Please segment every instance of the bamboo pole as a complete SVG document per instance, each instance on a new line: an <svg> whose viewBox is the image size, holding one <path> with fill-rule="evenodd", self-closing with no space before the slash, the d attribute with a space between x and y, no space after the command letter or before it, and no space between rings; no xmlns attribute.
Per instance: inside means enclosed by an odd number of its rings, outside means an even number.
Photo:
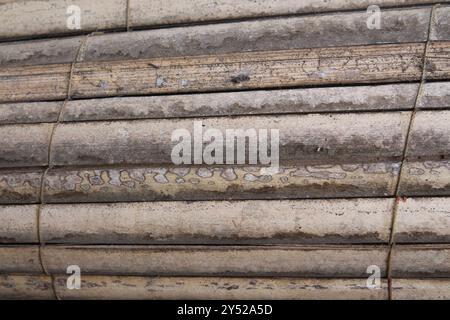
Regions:
<svg viewBox="0 0 450 320"><path fill-rule="evenodd" d="M172 151L177 142L172 140L172 134L175 130L183 128L193 136L200 132L200 135L211 127L221 131L226 141L226 130L264 128L272 130L279 130L279 160L280 164L299 163L307 165L330 164L330 155L333 163L366 163L377 159L384 160L400 160L410 114L408 111L395 113L333 114L289 115L275 117L265 116L226 118L152 120L68 123L60 124L54 131L49 161L47 158L48 147L52 125L46 124L0 126L0 135L5 138L0 143L3 153L0 159L0 167L35 166L46 165L48 161L55 165L149 164L173 165ZM190 158L190 164L194 164L194 152ZM194 140L193 143L202 143Z"/></svg>
<svg viewBox="0 0 450 320"><path fill-rule="evenodd" d="M82 276L81 290L68 290L67 285L67 275L56 276L55 284L58 297L65 300L76 299L208 299L306 299L355 299L384 300L389 299L386 280L381 280L381 288L376 290L367 289L366 279L316 279L294 278L275 278L197 277L141 277L119 276ZM50 277L33 275L0 275L0 297L10 299L54 299ZM448 279L398 279L393 279L393 299L397 300L414 299L439 299L448 300L450 296Z"/></svg>
<svg viewBox="0 0 450 320"><path fill-rule="evenodd" d="M320 299L387 299L387 283L382 280L380 289L372 290L367 288L365 279L315 279L293 278L278 278L194 277L137 277L115 276L97 276L81 275L81 288L77 290L68 290L67 285L67 275L55 276L55 286L59 299L182 299ZM0 298L15 299L54 299L50 277L31 275L0 275Z"/></svg>
<svg viewBox="0 0 450 320"><path fill-rule="evenodd" d="M393 279L393 299L396 300L446 300L450 299L450 281L447 279Z"/></svg>
<svg viewBox="0 0 450 320"><path fill-rule="evenodd" d="M367 267L373 265L379 266L383 277L385 273L389 246L361 245L285 246L190 246L183 245L171 246L144 246L140 245L100 246L85 245L81 246L46 245L40 249L43 263L49 274L64 274L70 265L78 265L84 274L107 275L204 276L288 276L341 278L346 277L367 278ZM0 246L0 273L43 273L39 260L38 246Z"/></svg>
<svg viewBox="0 0 450 320"><path fill-rule="evenodd" d="M186 0L178 1L172 0L168 1L128 0L129 8L126 0L103 0L94 2L86 0L65 1L55 0L39 2L25 0L17 1L7 0L2 2L0 9L0 39L14 39L29 38L44 35L53 35L83 33L98 30L108 30L149 27L210 21L218 21L313 13L354 10L365 10L372 4L369 0L359 1L354 0L350 1L336 0L323 3L312 0L304 1L281 1L277 0L251 1L247 0L243 1L224 0L216 1L213 6L209 1L204 0L193 3ZM384 12L389 8L419 5L430 5L436 3L447 3L448 0L437 1L433 0L382 0L377 2ZM69 5L75 5L79 7L81 21L79 29L69 28L67 22L69 16L74 16L75 11L68 11Z"/></svg>
<svg viewBox="0 0 450 320"><path fill-rule="evenodd" d="M46 243L101 244L265 244L288 243L308 244L331 243L388 243L393 199L342 199L336 200L259 201L233 201L169 202L99 204L45 205L41 212L41 230L42 240ZM435 218L428 222L428 230L445 226L437 226L433 223L445 218L438 214ZM426 204L419 209L426 214ZM411 225L410 230L416 230Z"/></svg>
<svg viewBox="0 0 450 320"><path fill-rule="evenodd" d="M421 79L422 59L424 43L409 44L380 45L357 47L328 48L239 53L210 56L199 56L179 58L146 59L126 61L94 62L75 63L73 72L71 93L73 97L79 98L142 94L215 91L298 86L412 81ZM67 93L70 64L47 65L3 68L0 75L5 80L0 83L0 101L7 102L19 101L63 99ZM428 52L426 78L434 80L444 80L449 77L448 42L437 42L431 44Z"/></svg>
<svg viewBox="0 0 450 320"><path fill-rule="evenodd" d="M42 205L39 230L42 241L46 243L65 244L340 244L388 243L394 199L375 198L373 199L352 199L260 201L241 201L163 202L129 203ZM394 228L394 239L397 244L449 243L449 223L447 211L450 202L449 198L408 198L399 202ZM1 206L0 225L0 243L36 243L38 231L36 215L37 205Z"/></svg>
<svg viewBox="0 0 450 320"><path fill-rule="evenodd" d="M25 299L48 300L54 299L54 295L52 291L51 277L36 275L14 275L0 274L0 298L9 300L14 299L22 300Z"/></svg>
<svg viewBox="0 0 450 320"><path fill-rule="evenodd" d="M101 99L71 100L66 103L60 122L75 122L109 120L122 120L164 118L207 117L216 116L303 113L410 110L414 108L415 97L418 91L419 83L404 83L400 84L372 85L297 89L244 91L200 94L105 98ZM0 124L17 124L51 122L56 122L63 102L56 101L52 102L29 102L0 104ZM422 94L418 97L417 108L421 109L434 110L450 107L450 82L431 82L424 84Z"/></svg>
<svg viewBox="0 0 450 320"><path fill-rule="evenodd" d="M139 275L174 276L279 276L343 278L350 277L367 278L367 267L374 265L380 268L381 276L385 276L386 266L390 247L386 245L302 245L294 246L201 246L173 245L169 246L117 245L48 245L41 247L39 255L39 246L25 245L0 245L0 273L18 273L39 274L43 273L40 256L47 271L52 274L64 274L69 265L78 265L85 274L106 275ZM450 244L406 245L402 244L395 246L390 264L392 271L391 276L399 278L450 278Z"/></svg>
<svg viewBox="0 0 450 320"><path fill-rule="evenodd" d="M424 278L428 277L433 278L450 278L450 244L444 244L440 245L434 244L425 244L423 245L414 245L409 246L405 245L398 245L394 247L391 264L393 277L418 278ZM447 232L449 230L447 226Z"/></svg>

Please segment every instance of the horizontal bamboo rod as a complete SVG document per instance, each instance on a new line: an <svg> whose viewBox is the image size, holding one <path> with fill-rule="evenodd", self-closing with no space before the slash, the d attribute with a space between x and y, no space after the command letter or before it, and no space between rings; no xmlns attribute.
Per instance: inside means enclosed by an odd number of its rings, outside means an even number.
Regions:
<svg viewBox="0 0 450 320"><path fill-rule="evenodd" d="M38 124L6 125L0 127L0 146L2 150L0 157L0 168L44 166L50 164L60 166L89 166L119 164L173 165L172 151L179 141L172 141L172 134L178 129L185 129L191 136L191 145L199 142L192 138L197 132L201 137L209 128L219 130L224 137L223 152L225 156L226 130L243 129L254 129L256 133L261 129L279 130L279 162L283 165L297 164L308 165L351 164L378 162L397 162L401 160L403 149L411 115L411 112L378 113L315 114L301 115L260 116L227 118L143 120L131 121L62 123L55 130L51 139L50 160L48 151L53 125L48 123ZM450 117L450 111L419 111L411 124L410 137L406 154L408 160L417 162L432 161L445 161L449 159L450 131L448 124ZM196 153L192 152L188 164L195 164L194 157ZM245 164L250 164L247 151ZM221 159L219 164L225 164L225 160Z"/></svg>
<svg viewBox="0 0 450 320"><path fill-rule="evenodd" d="M410 161L406 160L404 164L404 169L399 186L399 191L400 195L409 196L421 196L425 195L444 196L450 195L450 160L416 161Z"/></svg>
<svg viewBox="0 0 450 320"><path fill-rule="evenodd" d="M159 58L171 56L209 55L250 51L284 50L317 47L364 45L388 43L424 42L427 38L430 12L430 8L382 11L382 28L373 30L367 27L368 14L364 12L293 18L289 18L218 24L134 32L84 36L3 43L0 47L0 67L43 64L72 63L78 55L79 60L89 62L111 60L121 60ZM443 7L435 10L435 18L431 24L430 39L434 41L450 41L450 29L447 23L450 7Z"/></svg>
<svg viewBox="0 0 450 320"><path fill-rule="evenodd" d="M367 0L361 1L346 1L336 0L324 3L313 0L303 1L292 0L288 1L270 0L258 1L244 1L222 0L213 4L206 0L193 2L185 0L181 1L172 0L164 1L129 0L129 13L127 13L127 0L105 0L93 2L88 0L64 1L52 1L34 3L30 1L16 1L0 5L0 39L23 39L46 35L55 35L85 33L98 30L119 29L124 29L128 26L132 28L136 28L214 21L220 21L277 16L352 10L362 10L358 14L364 17L364 28L371 12L366 13L367 8L374 4ZM418 5L431 5L435 3L448 3L448 0L437 1L433 0L409 0L403 1L383 0L376 3L382 10L385 35L377 35L382 37L389 33L405 33L394 27L396 23L410 27L416 27L410 17L397 15L395 20L391 15L389 8ZM75 21L76 14L75 10L68 13L69 5L77 5L80 10L80 24L78 29L68 27L68 22ZM343 30L343 23L332 22L347 14L334 12L327 25L334 24ZM303 17L303 19L313 21L321 21L321 16L316 17ZM344 24L354 27L351 19L347 18ZM437 10L440 16L445 14L444 8ZM313 24L313 30L318 27ZM40 20L34 19L38 15Z"/></svg>
<svg viewBox="0 0 450 320"><path fill-rule="evenodd" d="M163 118L207 117L220 116L296 113L309 113L373 111L408 110L413 108L419 85L415 82L406 84L399 84L314 88L291 89L281 90L264 90L198 94L107 98L99 99L73 100L67 101L60 118L60 122L75 122L109 120L121 120ZM63 105L62 101L47 102L15 103L0 104L0 124L11 124L56 122L60 111ZM420 100L423 107L430 108L441 108L450 105L450 82L427 83Z"/></svg>
<svg viewBox="0 0 450 320"><path fill-rule="evenodd" d="M388 295L386 281L382 279L380 288L375 290L367 288L366 279L315 279L293 278L264 278L208 277L137 277L115 276L97 276L81 275L81 288L77 290L68 290L67 285L67 275L56 276L54 282L56 291L60 299L180 299L319 299L387 299ZM0 275L0 298L17 299L31 298L38 299L54 299L50 277L31 275ZM410 295L421 289L423 285L435 283L431 280L426 280L419 283L408 280L408 290L405 294ZM429 291L420 291L421 295L426 296ZM430 290L430 294L434 294L437 290ZM445 290L441 293L445 294Z"/></svg>
<svg viewBox="0 0 450 320"><path fill-rule="evenodd" d="M450 279L392 279L392 300L422 300L426 299L431 300L450 300Z"/></svg>
<svg viewBox="0 0 450 320"><path fill-rule="evenodd" d="M210 276L214 275L231 276L290 276L313 277L367 277L366 271L368 266L375 265L379 266L383 277L385 273L389 248L387 245L381 246L348 246L344 245L326 246L268 246L264 247L238 246L123 246L69 246L47 245L40 249L45 269L52 274L64 274L68 266L73 265L79 266L83 274L137 275L172 276L176 275L185 276ZM39 261L38 246L0 246L0 273L43 273ZM415 266L409 266L413 271Z"/></svg>
<svg viewBox="0 0 450 320"><path fill-rule="evenodd" d="M204 117L243 115L278 114L291 113L314 113L368 111L410 110L414 108L415 100L419 87L418 83L406 83L402 84L370 85L336 87L245 91L188 95L175 95L105 98L99 99L73 100L67 101L59 122L78 122L89 121L167 118ZM0 104L0 124L15 124L56 122L60 111L63 106L63 101L53 101L51 102L29 102ZM432 82L423 84L422 93L418 98L417 109L437 109L450 108L450 82Z"/></svg>
<svg viewBox="0 0 450 320"><path fill-rule="evenodd" d="M424 43L401 44L324 48L302 49L282 51L246 52L216 55L99 62L81 62L74 65L71 81L71 96L76 98L103 97L122 95L193 92L222 91L299 86L414 81L421 80L422 72ZM0 72L0 101L5 102L64 99L67 95L70 69L69 63L32 66L3 68ZM449 58L450 53L449 42L434 42L429 46L425 76L428 80L444 80L449 78L450 71Z"/></svg>
<svg viewBox="0 0 450 320"><path fill-rule="evenodd" d="M52 281L50 277L37 275L12 275L0 274L0 299L13 299L22 300L26 299L47 300L56 299L52 290Z"/></svg>
<svg viewBox="0 0 450 320"><path fill-rule="evenodd" d="M323 114L239 117L234 118L182 119L68 123L61 124L55 129L51 143L50 161L48 158L48 146L53 125L47 124L0 126L1 147L0 167L40 166L49 163L56 166L115 164L153 164L172 165L174 160L172 155L173 149L179 142L172 139L173 132L181 128L190 133L192 143L203 143L194 135L202 135L209 129L218 129L223 136L224 145L218 147L226 154L226 130L243 130L254 129L256 134L262 129L268 129L266 135L273 136L272 130L279 130L279 164L328 164L332 161L337 164L344 163L364 163L376 160L400 160L411 112L401 112L387 113L347 114ZM417 146L411 151L411 155L427 153L427 158L445 151L446 136L441 138L437 133L449 130L443 125L435 129L428 123L419 128L430 130L423 137L420 130L415 138ZM431 149L421 140L436 137L435 145L443 144L441 148ZM443 111L430 116L440 119L443 124L450 116L449 112ZM196 153L192 152L188 164L197 164L194 159ZM250 164L247 151L245 164ZM234 161L228 156L228 160L236 165L236 157ZM225 160L220 158L221 164L225 164ZM205 137L203 144L208 144ZM267 147L271 150L271 142Z"/></svg>
<svg viewBox="0 0 450 320"><path fill-rule="evenodd" d="M374 199L291 200L275 201L232 201L172 202L87 204L42 205L40 216L40 239L46 243L84 244L281 244L386 243L389 239L394 199ZM407 198L398 202L394 231L394 239L396 243L450 243L450 228L447 209L450 205L450 198ZM37 243L37 205L1 206L0 225L0 243Z"/></svg>
<svg viewBox="0 0 450 320"><path fill-rule="evenodd" d="M419 278L435 277L450 278L450 244L440 245L425 244L423 245L397 245L393 248L391 260L392 277ZM447 233L449 229L447 226Z"/></svg>
<svg viewBox="0 0 450 320"><path fill-rule="evenodd" d="M147 201L162 200L211 200L234 199L270 199L352 197L383 196L394 195L400 162L372 162L370 163L332 164L320 166L281 166L278 173L261 171L262 167L236 166L199 166L195 167L177 166L161 167L151 166L129 167L110 167L70 168L50 169L45 176L43 195L44 201L48 203L87 202ZM0 203L39 203L40 185L43 173L42 169L0 170Z"/></svg>
<svg viewBox="0 0 450 320"><path fill-rule="evenodd" d="M77 290L71 290L67 288L67 275L56 276L55 283L55 288L59 298L64 299L200 299L306 299L353 299L388 300L388 289L387 282L382 278L380 289L368 289L366 279L330 279L280 278L192 277L144 277L122 276L95 276L85 275L81 277L81 288ZM33 275L0 275L0 297L8 299L54 299L50 277ZM422 299L439 299L446 300L450 299L450 279L401 279L393 278L392 282L393 300Z"/></svg>
<svg viewBox="0 0 450 320"><path fill-rule="evenodd" d="M355 277L367 278L367 267L374 265L380 268L382 277L386 275L386 269L389 251L389 245L334 245L308 246L304 245L292 246L198 246L176 245L169 246L117 245L85 245L81 246L47 245L40 249L43 263L47 271L52 274L64 274L70 265L78 265L84 274L179 276L268 276L331 277ZM406 245L397 244L394 248L390 265L393 277L415 278L419 277L432 278L450 278L450 244ZM43 272L39 257L39 246L23 245L2 245L0 249L0 273L15 273L39 274Z"/></svg>
<svg viewBox="0 0 450 320"><path fill-rule="evenodd" d="M351 200L308 200L286 201L254 201L168 202L100 204L46 205L41 210L41 234L44 243L110 244L230 244L263 244L286 243L312 244L323 243L388 243L393 199L353 199ZM436 214L423 228L440 228L445 237L445 221L441 214ZM420 207L425 216L427 202ZM22 206L7 207L20 211ZM444 224L436 227L435 222Z"/></svg>

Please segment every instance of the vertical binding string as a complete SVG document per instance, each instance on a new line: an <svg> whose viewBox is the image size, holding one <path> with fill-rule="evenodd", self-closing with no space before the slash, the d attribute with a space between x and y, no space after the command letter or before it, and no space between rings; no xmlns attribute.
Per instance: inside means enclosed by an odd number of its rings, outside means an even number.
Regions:
<svg viewBox="0 0 450 320"><path fill-rule="evenodd" d="M79 46L73 62L71 64L70 71L68 77L68 81L66 97L59 111L57 119L52 128L49 139L47 157L48 165L42 174L39 193L39 202L36 215L37 227L37 236L39 244L39 248L38 252L40 265L44 274L50 277L52 289L55 299L61 300L57 293L55 283L55 278L47 269L43 255L45 245L45 241L43 239L41 231L41 214L42 208L45 203L44 192L46 176L49 170L53 168L54 166L51 160L51 149L52 143L56 129L62 120L62 116L67 103L71 98L72 78L75 64L79 61L82 53L84 53L84 50L88 37L95 33L88 34L82 41Z"/></svg>
<svg viewBox="0 0 450 320"><path fill-rule="evenodd" d="M428 27L427 38L423 53L422 62L422 68L421 81L418 88L413 108L409 122L403 150L402 159L400 165L399 173L395 188L395 200L393 204L390 235L389 240L389 250L387 260L387 270L388 292L388 296L389 300L392 300L392 257L395 244L395 231L398 209L400 201L404 201L400 192L400 185L404 168L404 164L407 159L407 152L410 142L410 133L417 111L417 107L423 93L426 81L426 77L427 55L431 41L430 39L431 29L433 25L435 10L440 5L438 4L431 7L429 24Z"/></svg>
<svg viewBox="0 0 450 320"><path fill-rule="evenodd" d="M131 30L130 27L130 0L126 0L126 30L127 32Z"/></svg>

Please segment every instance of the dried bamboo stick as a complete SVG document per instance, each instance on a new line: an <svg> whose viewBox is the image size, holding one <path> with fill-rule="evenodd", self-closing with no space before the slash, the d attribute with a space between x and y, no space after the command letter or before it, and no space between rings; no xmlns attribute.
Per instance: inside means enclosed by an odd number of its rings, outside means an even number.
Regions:
<svg viewBox="0 0 450 320"><path fill-rule="evenodd" d="M162 276L166 275L197 276L210 276L214 275L229 276L290 276L313 277L360 277L367 278L367 266L378 265L384 276L389 246L360 245L292 246L166 246L140 246L136 245L106 246L92 246L88 245L78 246L46 245L40 249L43 261L47 271L53 274L64 274L69 265L78 265L84 274L133 275L149 275ZM42 273L42 269L38 259L38 246L0 246L0 273Z"/></svg>
<svg viewBox="0 0 450 320"><path fill-rule="evenodd" d="M397 84L339 87L247 91L199 94L108 98L98 99L74 100L67 101L60 120L62 122L74 122L108 120L121 120L163 118L206 117L217 116L275 114L294 113L310 113L364 111L408 110L413 108L419 84ZM35 102L31 103L18 103L0 104L0 124L14 124L48 122L56 122L62 102ZM442 87L425 90L428 101L442 99L447 86L447 82L438 82ZM431 102L427 102L430 108L436 105Z"/></svg>
<svg viewBox="0 0 450 320"><path fill-rule="evenodd" d="M0 206L0 243L38 243L37 214L38 205L17 205L15 206Z"/></svg>
<svg viewBox="0 0 450 320"><path fill-rule="evenodd" d="M261 278L209 277L205 278L197 277L154 277L86 276L81 285L84 290L68 290L66 284L66 277L56 277L56 288L59 296L63 299L78 299L82 298L99 299L210 299L350 299L387 299L387 286L384 280L380 289L376 290L371 290L366 287L366 279L313 279L291 278Z"/></svg>
<svg viewBox="0 0 450 320"><path fill-rule="evenodd" d="M56 276L55 285L59 298L64 299L357 299L384 300L388 299L387 281L382 280L380 289L375 290L367 288L365 279L316 279L294 278L236 278L228 277L224 278L216 277L147 277L113 276L82 276L81 290L69 290L66 283L68 276ZM54 299L50 277L31 275L0 275L0 297L4 299ZM448 279L398 279L394 278L393 282L393 300L416 299L441 299L448 300L450 296Z"/></svg>
<svg viewBox="0 0 450 320"><path fill-rule="evenodd" d="M168 202L44 205L41 208L40 231L42 241L49 243L83 244L287 244L385 243L389 240L393 199L374 199L353 199L261 201L236 201ZM448 210L450 198L407 198L398 204L394 238L396 243L450 243ZM11 206L0 206L0 243L37 243L37 205Z"/></svg>
<svg viewBox="0 0 450 320"><path fill-rule="evenodd" d="M50 274L64 274L69 265L78 265L85 274L179 276L211 276L215 275L238 276L290 276L313 277L367 277L366 271L369 266L377 265L384 277L389 249L387 245L380 246L370 245L336 245L308 246L304 245L292 246L191 246L181 245L163 246L123 245L117 246L85 245L81 246L47 245L40 249L44 265ZM450 277L450 244L398 245L394 247L391 265L393 278L423 278ZM11 245L2 245L0 249L0 273L34 273L39 274L43 272L39 257L39 246Z"/></svg>
<svg viewBox="0 0 450 320"><path fill-rule="evenodd" d="M209 1L202 0L194 3L186 0L180 1L170 0L166 1L129 0L129 15L127 11L127 0L104 0L92 2L87 0L65 1L50 0L52 1L39 2L22 0L23 1L4 1L0 6L0 39L27 38L43 35L73 34L98 30L123 29L127 27L137 28L201 22L242 19L336 11L357 10L365 10L374 3L367 1L349 1L335 0L324 3L312 0L304 1L281 1L277 0L251 1L240 1L226 0L216 1L213 6ZM445 3L449 0L436 1L432 0L404 0L400 1L388 0L377 1L384 14L389 11L385 9L406 6L434 4L438 2ZM75 11L67 11L70 5L78 5L80 12L80 25L78 29L68 27L69 15L74 16ZM366 19L370 15L366 13Z"/></svg>
<svg viewBox="0 0 450 320"><path fill-rule="evenodd" d="M68 290L67 285L67 275L56 276L55 283L55 288L59 298L63 299L387 299L387 283L382 279L381 288L374 290L367 288L365 279L316 279L294 278L277 278L195 277L137 277L115 276L97 276L81 275L81 288L77 290ZM50 277L31 275L0 275L0 298L13 299L54 299ZM431 283L430 279L421 283ZM427 296L427 290L421 294Z"/></svg>
<svg viewBox="0 0 450 320"><path fill-rule="evenodd" d="M423 245L396 245L393 250L391 261L392 271L392 276L398 278L402 277L409 278L424 278L431 277L440 278L450 278L450 244L444 244L440 245L436 244L425 244Z"/></svg>
<svg viewBox="0 0 450 320"><path fill-rule="evenodd" d="M294 89L245 91L188 95L175 95L109 98L78 100L71 100L66 103L60 122L81 122L86 121L167 118L202 117L241 115L280 114L287 113L310 113L372 111L409 110L414 108L415 97L418 91L419 84L413 83L397 84ZM51 122L56 122L63 102L59 101L52 102L36 102L8 103L0 104L0 124L17 124ZM417 108L422 109L441 109L450 107L450 82L432 82L424 84L422 93L418 99Z"/></svg>
<svg viewBox="0 0 450 320"><path fill-rule="evenodd" d="M399 167L399 163L373 162L372 163L332 164L321 166L282 166L278 173L262 173L258 167L221 167L211 166L189 167L107 167L71 169L51 169L46 176L44 199L48 202L107 202L130 201L173 200L272 199L300 198L374 196L393 195ZM17 190L20 186L5 185L7 195ZM14 198L8 201L15 202Z"/></svg>
<svg viewBox="0 0 450 320"><path fill-rule="evenodd" d="M241 53L177 58L148 59L125 61L75 63L72 81L72 96L78 98L141 94L215 91L315 85L391 82L421 80L424 43L411 44L309 49ZM64 99L67 93L70 65L64 64L3 68L0 75L5 80L0 83L0 102ZM448 79L450 71L448 42L435 42L430 45L426 77L433 80Z"/></svg>
<svg viewBox="0 0 450 320"><path fill-rule="evenodd" d="M45 169L39 168L32 168L28 169L6 170L0 170L0 204L13 203L19 204L34 203L38 203L40 193L42 177Z"/></svg>
<svg viewBox="0 0 450 320"><path fill-rule="evenodd" d="M51 278L47 276L33 275L12 275L0 274L0 299L30 299L49 300L54 299L52 288Z"/></svg>
<svg viewBox="0 0 450 320"><path fill-rule="evenodd" d="M41 212L41 230L42 240L46 243L101 244L259 244L292 243L307 244L330 243L388 243L393 199L345 199L339 200L256 201L240 201L166 202L136 203L55 205L44 205ZM445 227L433 224L444 218L438 213L435 218L428 222L428 230ZM426 213L426 204L419 209Z"/></svg>
<svg viewBox="0 0 450 320"><path fill-rule="evenodd" d="M392 113L342 114L322 114L300 115L240 117L232 118L182 119L68 123L60 124L53 133L50 161L53 165L153 164L173 165L172 150L179 141L172 141L172 133L178 129L186 129L193 136L201 129L203 133L210 128L219 129L226 139L226 130L241 129L245 130L253 128L260 129L279 130L279 163L330 164L330 155L334 163L365 163L365 161L400 159L410 115L409 111ZM52 125L46 124L22 125L0 126L0 135L4 138L0 142L0 146L3 151L0 160L0 167L34 166L47 165L47 151ZM190 164L194 164L195 153L191 153ZM203 127L198 129L200 121Z"/></svg>
<svg viewBox="0 0 450 320"><path fill-rule="evenodd" d="M450 279L393 279L392 284L392 298L395 300L422 300L426 299L433 300L446 300L450 299Z"/></svg>

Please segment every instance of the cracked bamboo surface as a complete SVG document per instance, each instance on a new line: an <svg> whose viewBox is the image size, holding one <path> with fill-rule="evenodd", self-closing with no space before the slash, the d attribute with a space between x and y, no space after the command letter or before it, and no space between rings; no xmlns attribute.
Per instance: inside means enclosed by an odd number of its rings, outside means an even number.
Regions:
<svg viewBox="0 0 450 320"><path fill-rule="evenodd" d="M278 88L297 86L417 81L421 79L424 44L419 43L376 45L360 47L344 47L237 53L216 55L183 57L99 62L80 62L74 64L72 77L71 94L72 98L102 97L126 95L240 90L245 89ZM0 101L5 102L64 99L67 94L70 69L70 64L45 65L3 68L0 73ZM450 52L448 42L432 42L428 51L425 77L431 80L444 80L449 78L450 68L448 61Z"/></svg>

